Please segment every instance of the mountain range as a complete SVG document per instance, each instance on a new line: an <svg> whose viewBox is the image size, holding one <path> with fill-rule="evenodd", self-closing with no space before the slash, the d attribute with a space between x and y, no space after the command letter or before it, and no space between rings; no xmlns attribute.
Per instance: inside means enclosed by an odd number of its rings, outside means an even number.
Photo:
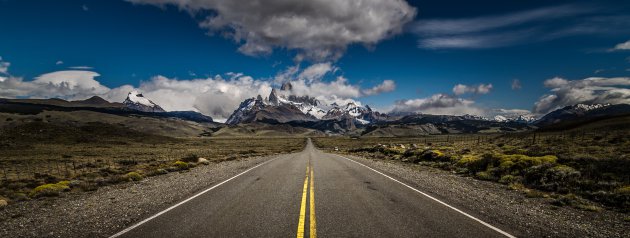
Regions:
<svg viewBox="0 0 630 238"><path fill-rule="evenodd" d="M71 101L60 99L0 99L0 113L37 114L47 111L73 112L88 111L126 117L154 118L162 122L175 120L185 127L187 121L189 127L202 128L200 135L210 135L242 133L254 133L258 130L270 131L281 130L289 134L296 133L309 133L338 134L360 136L408 136L451 133L484 133L564 129L574 127L579 124L614 117L630 115L630 105L625 104L609 105L596 104L592 105L578 104L558 109L537 119L530 115L516 115L506 116L500 115L490 118L473 115L454 116L450 115L434 115L415 113L396 113L388 114L377 112L370 107L351 102L344 105L333 104L325 105L313 97L291 95L292 84L286 83L279 89L274 88L268 96L264 98L260 95L244 100L224 124L217 123L210 117L194 111L167 111L137 91L131 91L122 103L110 102L97 96L85 100ZM154 131L161 130L160 134L170 134L164 129L170 127L165 124L149 130L142 127L141 122L135 129ZM194 134L194 129L189 129L190 133Z"/></svg>

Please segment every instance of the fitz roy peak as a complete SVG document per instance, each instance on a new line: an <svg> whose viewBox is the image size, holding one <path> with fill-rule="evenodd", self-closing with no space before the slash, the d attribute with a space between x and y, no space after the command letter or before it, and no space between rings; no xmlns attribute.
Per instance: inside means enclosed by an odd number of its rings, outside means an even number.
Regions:
<svg viewBox="0 0 630 238"><path fill-rule="evenodd" d="M137 91L131 91L123 102L124 105L128 108L139 111L146 112L165 112L165 110L163 109L158 105L154 103L150 100L146 98L140 93Z"/></svg>
<svg viewBox="0 0 630 238"><path fill-rule="evenodd" d="M377 112L373 112L371 108L359 106L351 102L344 106L340 106L336 104L328 105L322 105L320 101L313 97L307 96L298 96L289 94L292 88L291 83L286 83L281 86L280 93L274 88L265 100L259 95L255 98L250 98L243 101L240 105L228 119L225 123L233 125L241 123L262 122L267 122L284 123L294 121L300 121L304 122L311 121L352 119L361 124L368 124L373 121L382 119L386 116ZM321 107L331 108L326 110Z"/></svg>

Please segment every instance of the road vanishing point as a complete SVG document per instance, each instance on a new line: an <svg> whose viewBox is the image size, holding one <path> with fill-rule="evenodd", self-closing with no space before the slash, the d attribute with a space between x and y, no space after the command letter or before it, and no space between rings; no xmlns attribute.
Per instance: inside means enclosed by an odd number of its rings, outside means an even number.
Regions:
<svg viewBox="0 0 630 238"><path fill-rule="evenodd" d="M509 233L456 208L394 178L353 160L338 155L325 153L315 148L309 138L305 149L299 153L280 155L213 186L117 233L111 237L302 237L513 237Z"/></svg>

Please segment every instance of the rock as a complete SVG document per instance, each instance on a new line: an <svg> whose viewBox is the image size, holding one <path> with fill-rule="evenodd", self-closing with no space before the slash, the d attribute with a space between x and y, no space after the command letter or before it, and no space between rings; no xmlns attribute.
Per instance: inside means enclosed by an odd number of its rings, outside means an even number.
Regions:
<svg viewBox="0 0 630 238"><path fill-rule="evenodd" d="M8 202L6 200L2 199L0 199L0 207L4 207L8 205Z"/></svg>
<svg viewBox="0 0 630 238"><path fill-rule="evenodd" d="M198 164L202 164L207 165L211 163L206 159L204 158L199 157L201 158L198 158L197 162Z"/></svg>

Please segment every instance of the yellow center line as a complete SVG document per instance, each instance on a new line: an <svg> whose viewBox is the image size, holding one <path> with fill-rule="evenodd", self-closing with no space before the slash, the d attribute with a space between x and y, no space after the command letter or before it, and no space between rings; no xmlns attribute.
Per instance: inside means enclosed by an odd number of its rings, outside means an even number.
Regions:
<svg viewBox="0 0 630 238"><path fill-rule="evenodd" d="M309 174L309 166L307 166L306 174L306 178L305 178L302 197L301 204L299 220L297 232L297 238L303 238L304 236L304 230L306 211L306 204L308 188Z"/></svg>
<svg viewBox="0 0 630 238"><path fill-rule="evenodd" d="M311 178L310 187L310 237L312 238L316 238L316 219L315 212L314 191L314 176L312 166L310 169L310 180Z"/></svg>

